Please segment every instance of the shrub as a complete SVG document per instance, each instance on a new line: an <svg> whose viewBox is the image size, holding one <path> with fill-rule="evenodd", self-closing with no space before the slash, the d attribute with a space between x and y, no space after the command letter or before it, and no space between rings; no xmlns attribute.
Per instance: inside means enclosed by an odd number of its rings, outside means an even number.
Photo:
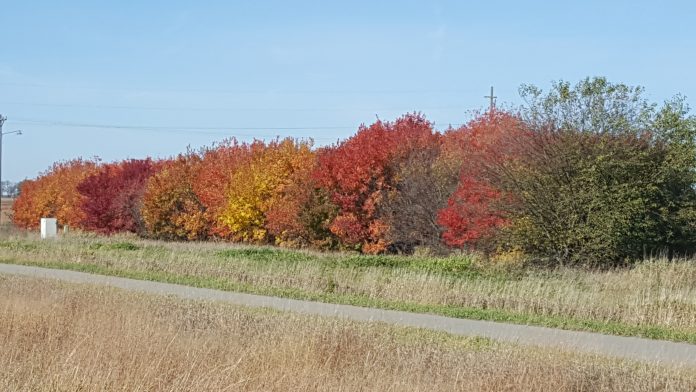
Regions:
<svg viewBox="0 0 696 392"><path fill-rule="evenodd" d="M203 240L207 238L211 225L205 212L205 208L194 191L192 183L197 174L200 167L200 156L189 152L174 159L161 162L159 171L149 179L143 198L142 216L148 236L156 238L174 240Z"/></svg>
<svg viewBox="0 0 696 392"><path fill-rule="evenodd" d="M632 135L601 135L576 132L560 132L538 137L544 138L543 151L537 150L524 165L509 170L507 175L501 176L502 186L517 195L520 201L513 212L516 218L511 229L515 242L534 255L560 262L603 264L621 262L642 257L647 253L660 252L679 243L693 244L693 231L670 216L693 213L693 195L682 201L673 197L676 190L662 181L670 148L667 144ZM682 188L678 194L694 192L688 188ZM673 212L668 211L668 206L677 204ZM669 238L668 234L683 234ZM679 231L669 229L676 226Z"/></svg>
<svg viewBox="0 0 696 392"><path fill-rule="evenodd" d="M316 154L312 154L311 159L293 172L278 198L278 202L273 203L265 213L267 230L275 239L276 244L283 246L303 247L310 246L321 249L334 249L337 244L337 239L330 229L330 225L337 213L337 209L324 190L319 188L312 176L317 164Z"/></svg>
<svg viewBox="0 0 696 392"><path fill-rule="evenodd" d="M229 139L201 151L201 160L197 175L193 180L193 189L199 200L205 208L206 220L211 223L210 236L230 239L233 234L228 226L223 222L222 215L228 204L227 191L236 172L239 168L249 157L252 146L238 143L235 139ZM257 144L262 142L253 142Z"/></svg>
<svg viewBox="0 0 696 392"><path fill-rule="evenodd" d="M516 161L491 165L489 171L497 187L516 196L516 203L508 206L512 223L508 232L510 242L536 258L555 262L603 265L620 263L641 258L646 254L664 252L693 252L695 233L693 219L696 209L694 183L696 122L687 115L687 109L680 99L667 103L659 112L641 96L642 89L610 84L604 79L588 79L571 88L567 83L559 83L544 97L539 90L531 89L530 105L522 111L533 136L525 140L526 152Z"/></svg>
<svg viewBox="0 0 696 392"><path fill-rule="evenodd" d="M515 192L505 192L497 181L498 175L493 169L501 166L506 167L514 158L524 154L524 141L529 135L519 118L503 112L495 112L478 117L462 128L456 131L452 131L450 137L459 148L451 147L460 154L462 161L458 185L447 201L446 207L440 210L436 221L445 228L442 237L446 244L453 247L478 249L490 253L497 245L497 236L500 228L506 226L508 222L506 210L510 208L509 204L515 197Z"/></svg>
<svg viewBox="0 0 696 392"><path fill-rule="evenodd" d="M298 181L302 174L311 169L314 159L311 143L307 142L297 142L291 139L285 139L280 141L276 140L267 144L260 142L253 143L250 147L249 157L241 163L233 175L227 190L227 204L220 218L235 240L247 242L266 242L274 240L266 225L266 214L270 211L277 210L279 204L285 200L286 191L291 188L292 181Z"/></svg>
<svg viewBox="0 0 696 392"><path fill-rule="evenodd" d="M390 193L397 188L396 167L414 151L427 148L437 142L438 136L433 130L432 125L421 115L409 114L392 123L379 121L367 127L361 126L357 134L333 147L323 150L319 155L319 163L313 176L321 188L327 192L338 208L338 213L329 228L346 246L362 250L367 253L379 253L387 250L389 243L389 226L382 215L381 206Z"/></svg>
<svg viewBox="0 0 696 392"><path fill-rule="evenodd" d="M97 164L95 160L74 159L70 161L57 163L34 180L24 181L21 186L20 194L13 205L13 223L19 227L35 229L39 227L40 219L44 217L55 217L60 225L67 225L79 228L84 219L84 214L81 208L82 198L77 188L82 181L97 170Z"/></svg>
<svg viewBox="0 0 696 392"><path fill-rule="evenodd" d="M128 160L117 163L103 165L94 173L82 180L77 189L82 198L80 207L83 213L81 226L85 229L106 234L122 232L144 233L144 223L140 214L142 198L148 179L155 169L150 159L144 160Z"/></svg>
<svg viewBox="0 0 696 392"><path fill-rule="evenodd" d="M385 222L389 227L387 238L390 250L401 253L412 253L416 247L427 247L433 252L440 254L445 252L441 239L444 228L438 223L437 218L439 211L447 205L448 198L457 186L459 177L459 169L453 167L454 162L441 159L442 147L442 137L435 142L421 149L413 150L401 161L394 164L395 182L394 189L389 192L380 207L380 214Z"/></svg>

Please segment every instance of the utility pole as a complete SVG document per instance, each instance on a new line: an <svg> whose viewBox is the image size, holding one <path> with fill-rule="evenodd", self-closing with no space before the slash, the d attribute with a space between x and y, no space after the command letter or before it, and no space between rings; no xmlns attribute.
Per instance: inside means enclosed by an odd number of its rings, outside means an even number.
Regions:
<svg viewBox="0 0 696 392"><path fill-rule="evenodd" d="M494 95L494 88L495 87L491 86L490 91L490 95L484 96L484 98L489 98L490 100L489 115L492 116L495 110L496 98L498 97Z"/></svg>
<svg viewBox="0 0 696 392"><path fill-rule="evenodd" d="M3 125L7 118L0 115L0 225L2 222L2 166L2 141L3 135L10 134L14 134L21 135L23 131L19 130L8 132L3 132L2 129Z"/></svg>

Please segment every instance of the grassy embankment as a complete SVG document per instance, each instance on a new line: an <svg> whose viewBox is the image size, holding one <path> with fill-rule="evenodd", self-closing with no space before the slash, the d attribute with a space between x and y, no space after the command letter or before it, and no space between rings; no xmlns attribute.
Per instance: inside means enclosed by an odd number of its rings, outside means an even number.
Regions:
<svg viewBox="0 0 696 392"><path fill-rule="evenodd" d="M691 391L696 389L696 376L691 369L675 369L552 350L533 349L494 342L479 338L466 338L414 329L398 328L386 325L298 315L125 292L111 289L0 275L0 339L3 343L0 359L0 390L23 391L87 390L92 391L136 390L160 391L245 390L283 391L341 390L486 391Z"/></svg>
<svg viewBox="0 0 696 392"><path fill-rule="evenodd" d="M607 271L589 271L574 269L559 269L552 271L525 269L506 271L478 265L469 256L463 255L446 258L381 256L369 256L350 254L332 254L208 243L171 243L148 241L125 237L107 238L74 234L56 241L41 241L32 233L0 236L0 262L50 267L241 292L443 315L455 317L498 321L696 343L696 262L686 261L669 263L665 261L644 262L632 268Z"/></svg>

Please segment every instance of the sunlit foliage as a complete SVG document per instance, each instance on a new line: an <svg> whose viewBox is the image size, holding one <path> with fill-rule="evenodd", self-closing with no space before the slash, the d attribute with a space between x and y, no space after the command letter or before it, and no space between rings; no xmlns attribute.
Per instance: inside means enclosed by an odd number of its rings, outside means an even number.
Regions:
<svg viewBox="0 0 696 392"><path fill-rule="evenodd" d="M200 169L201 158L192 152L160 163L159 171L149 179L142 202L142 215L147 235L156 238L175 240L202 240L207 238L210 230L210 222L205 212L205 208L194 191L192 183Z"/></svg>
<svg viewBox="0 0 696 392"><path fill-rule="evenodd" d="M13 205L13 220L15 225L24 228L39 228L40 218L56 218L60 226L80 227L85 217L84 213L81 208L82 202L82 196L78 191L78 186L84 179L97 171L97 162L93 160L74 159L70 161L57 163L33 180L24 181L21 187L20 196Z"/></svg>

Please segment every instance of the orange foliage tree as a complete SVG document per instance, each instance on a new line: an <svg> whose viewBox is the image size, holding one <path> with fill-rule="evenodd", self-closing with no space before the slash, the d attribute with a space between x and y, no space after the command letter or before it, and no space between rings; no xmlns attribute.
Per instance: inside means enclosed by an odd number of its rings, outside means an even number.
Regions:
<svg viewBox="0 0 696 392"><path fill-rule="evenodd" d="M333 249L337 243L337 238L329 231L329 226L337 212L336 206L332 203L324 190L320 189L312 174L316 170L317 160L317 154L312 154L307 161L296 167L278 197L278 201L272 204L266 213L266 227L271 235L275 236L275 241L280 245L300 247L309 246L322 249Z"/></svg>
<svg viewBox="0 0 696 392"><path fill-rule="evenodd" d="M314 158L314 153L311 148L311 142L296 141L290 138L282 140L276 140L267 144L257 141L248 145L249 153L234 173L227 189L227 204L220 218L232 235L234 239L247 242L261 242L275 240L266 227L266 214L285 198L286 191L297 178L313 164Z"/></svg>
<svg viewBox="0 0 696 392"><path fill-rule="evenodd" d="M97 160L90 160L77 159L69 161L57 163L34 180L27 180L22 183L20 194L13 206L13 221L16 226L29 229L38 228L41 217L52 217L57 219L59 225L67 225L78 228L85 217L81 208L82 198L76 187L87 177L97 170Z"/></svg>
<svg viewBox="0 0 696 392"><path fill-rule="evenodd" d="M395 168L414 151L425 149L437 142L439 136L433 129L432 124L419 114L409 114L398 119L394 123L378 121L368 127L361 126L357 134L333 147L323 150L319 156L319 163L314 175L319 185L326 190L339 210L329 228L345 245L359 249L367 253L379 253L387 250L389 226L380 215L380 205L390 192L394 192L398 181Z"/></svg>
<svg viewBox="0 0 696 392"><path fill-rule="evenodd" d="M206 239L210 230L210 222L205 212L205 208L193 189L193 182L197 175L200 168L201 160L197 154L187 153L176 158L159 163L159 171L149 179L142 202L142 216L148 236L156 238L175 240L202 240Z"/></svg>
<svg viewBox="0 0 696 392"><path fill-rule="evenodd" d="M202 158L196 176L193 180L193 188L200 201L205 208L206 219L211 223L210 236L222 238L231 238L233 234L228 225L223 222L222 217L224 211L227 206L227 191L234 175L241 164L249 159L251 149L248 144L240 144L233 138L224 141L210 148L202 149L201 154Z"/></svg>

